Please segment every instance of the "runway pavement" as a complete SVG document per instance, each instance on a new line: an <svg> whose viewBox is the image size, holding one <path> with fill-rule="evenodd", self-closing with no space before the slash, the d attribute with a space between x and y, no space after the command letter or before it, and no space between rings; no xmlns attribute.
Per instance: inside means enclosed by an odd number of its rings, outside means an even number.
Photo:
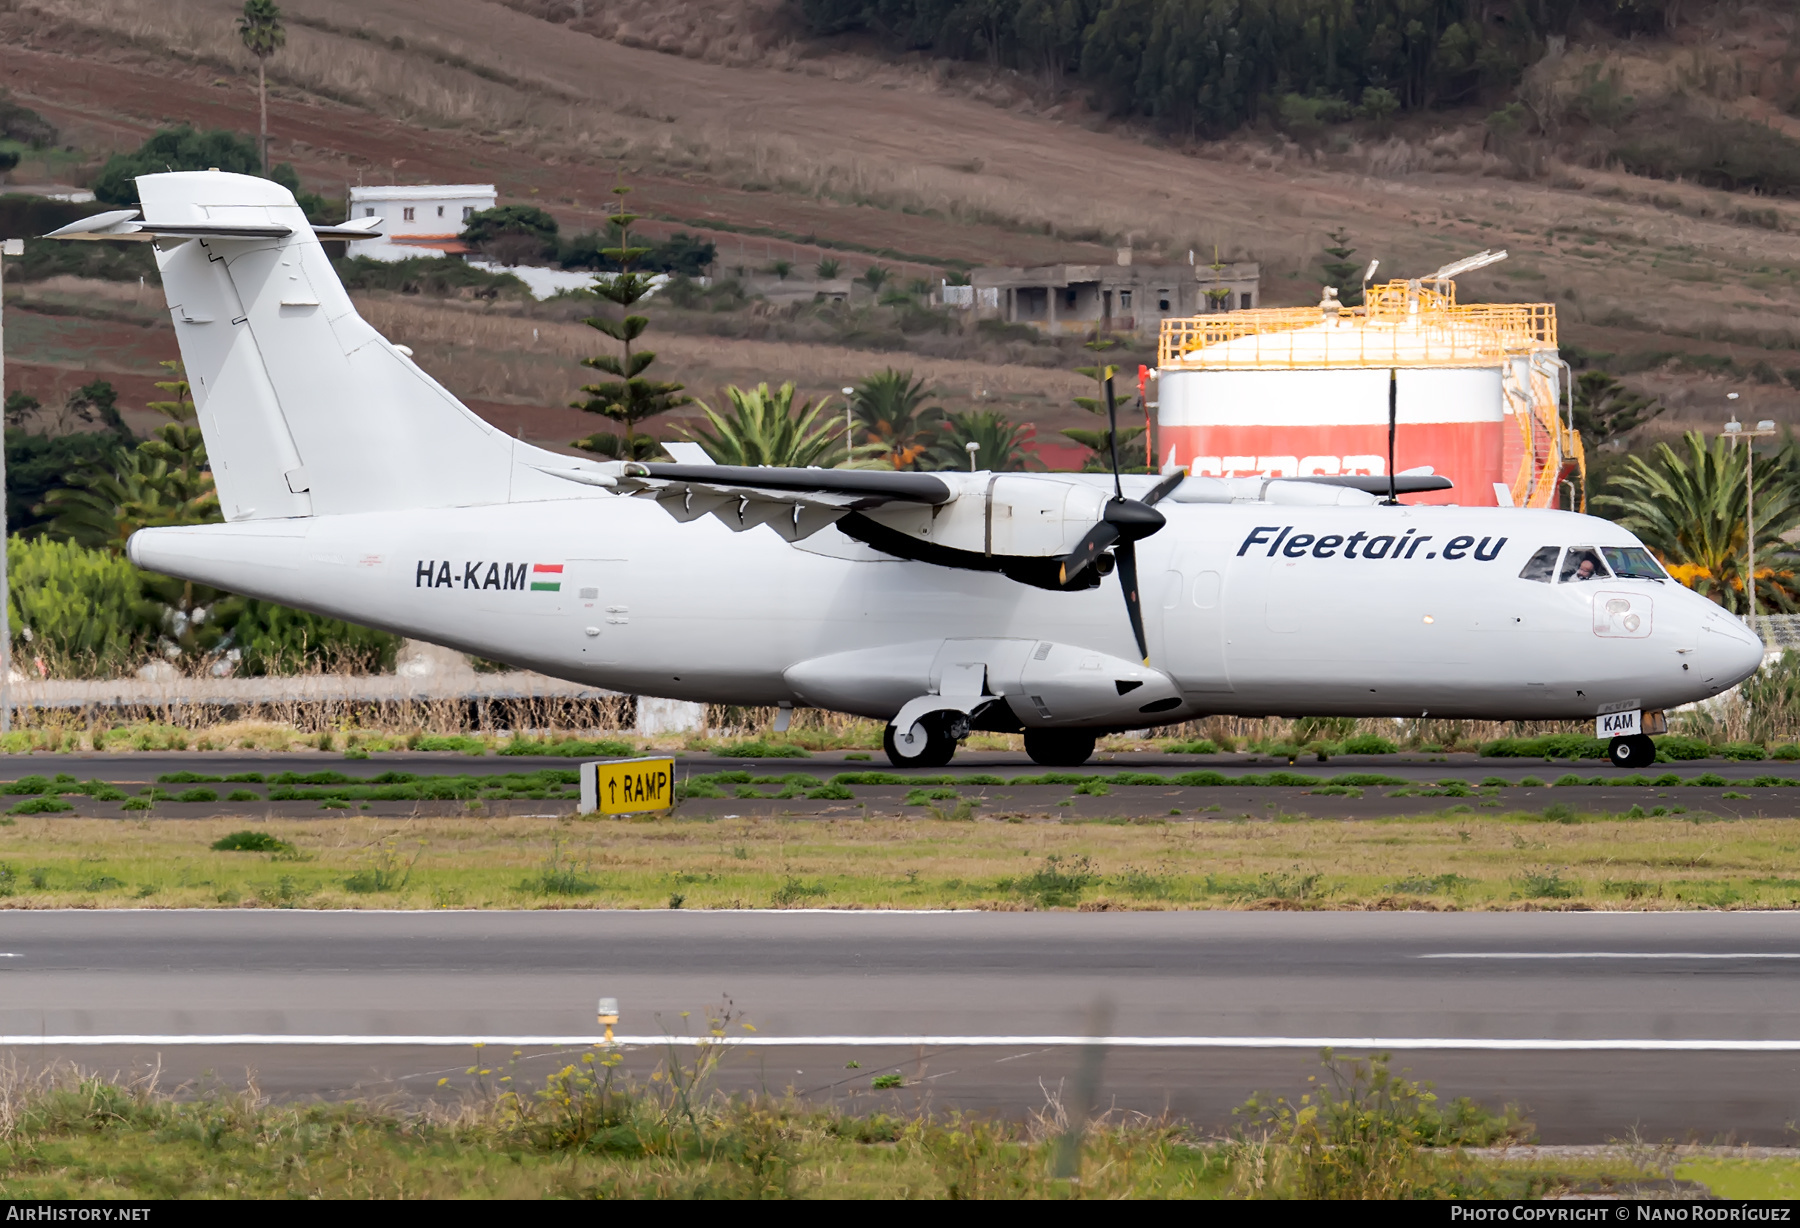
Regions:
<svg viewBox="0 0 1800 1228"><path fill-rule="evenodd" d="M878 1107L1030 1110L1076 1068L1085 1036L1104 1033L1103 1100L1123 1108L1228 1127L1231 1109L1254 1089L1300 1093L1323 1044L1358 1053L1381 1048L1449 1094L1520 1102L1549 1142L1596 1141L1627 1135L1784 1142L1800 1110L1800 915L1733 913L1468 914L639 912L389 913L384 912L0 912L0 1042L29 1065L64 1058L109 1071L161 1065L169 1081L213 1074L230 1085L254 1068L260 1087L281 1094L441 1094L438 1078L463 1087L471 1060L501 1075L517 1048L516 1075L534 1079L595 1034L594 999L603 994L621 999L620 1035L640 1070L662 1057L656 1037L705 1033L707 1011L728 999L735 1013L724 1082ZM875 1093L869 1079L888 1070L904 1075L906 1087Z"/></svg>

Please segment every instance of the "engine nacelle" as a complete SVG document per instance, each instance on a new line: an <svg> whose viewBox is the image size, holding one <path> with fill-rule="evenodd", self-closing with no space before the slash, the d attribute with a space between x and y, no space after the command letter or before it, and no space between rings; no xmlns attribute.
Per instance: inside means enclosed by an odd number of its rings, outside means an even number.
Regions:
<svg viewBox="0 0 1800 1228"><path fill-rule="evenodd" d="M963 474L935 473L958 491L954 500L934 507L896 503L862 513L870 519L923 543L972 554L1035 558L1061 557L1073 549L1099 518L1111 493L1110 484L1072 480L1076 475L984 473Z"/></svg>

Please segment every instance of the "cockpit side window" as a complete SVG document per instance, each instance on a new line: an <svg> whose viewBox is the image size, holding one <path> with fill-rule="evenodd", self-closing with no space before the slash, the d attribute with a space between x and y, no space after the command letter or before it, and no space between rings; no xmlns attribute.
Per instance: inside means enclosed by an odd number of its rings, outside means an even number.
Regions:
<svg viewBox="0 0 1800 1228"><path fill-rule="evenodd" d="M1565 554L1559 573L1559 583L1577 582L1606 577L1609 573L1597 549L1590 547L1570 547Z"/></svg>
<svg viewBox="0 0 1800 1228"><path fill-rule="evenodd" d="M1649 551L1641 547L1602 547L1602 553L1615 575L1620 578L1664 580L1668 575Z"/></svg>
<svg viewBox="0 0 1800 1228"><path fill-rule="evenodd" d="M1529 559L1519 574L1521 579L1548 583L1552 582L1556 572L1556 564L1562 547L1556 546L1546 546L1537 550Z"/></svg>

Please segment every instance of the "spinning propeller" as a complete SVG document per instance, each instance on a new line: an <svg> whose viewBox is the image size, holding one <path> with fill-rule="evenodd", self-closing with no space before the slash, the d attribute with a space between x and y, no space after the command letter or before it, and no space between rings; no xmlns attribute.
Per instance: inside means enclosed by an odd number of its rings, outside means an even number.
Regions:
<svg viewBox="0 0 1800 1228"><path fill-rule="evenodd" d="M1141 607L1135 542L1160 530L1167 521L1152 506L1176 488L1187 475L1181 470L1164 477L1141 501L1123 497L1117 450L1117 416L1112 374L1109 368L1105 385L1109 425L1108 441L1116 494L1104 506L1102 517L1062 561L1059 578L1065 586L1110 547L1115 560L1128 615L1141 658L1149 664Z"/></svg>

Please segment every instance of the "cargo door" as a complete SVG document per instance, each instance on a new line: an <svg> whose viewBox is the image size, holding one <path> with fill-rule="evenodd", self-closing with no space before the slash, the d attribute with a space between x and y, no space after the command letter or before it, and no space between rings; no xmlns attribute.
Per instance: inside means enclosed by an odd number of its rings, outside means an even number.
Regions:
<svg viewBox="0 0 1800 1228"><path fill-rule="evenodd" d="M1172 567L1160 579L1160 654L1153 643L1152 664L1172 675L1184 692L1226 692L1233 691L1225 654L1224 619L1224 581L1231 547L1223 542L1187 543L1176 552Z"/></svg>

